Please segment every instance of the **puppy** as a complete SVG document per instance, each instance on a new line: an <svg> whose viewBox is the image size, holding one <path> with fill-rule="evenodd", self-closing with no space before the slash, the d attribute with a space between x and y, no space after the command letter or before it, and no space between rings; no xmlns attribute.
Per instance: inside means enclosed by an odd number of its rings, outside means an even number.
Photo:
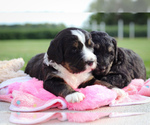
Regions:
<svg viewBox="0 0 150 125"><path fill-rule="evenodd" d="M97 63L98 63L96 68L93 72L93 75L98 79L104 81L108 83L119 88L122 88L128 85L131 81L131 80L137 78L146 80L146 70L144 64L144 63L140 57L134 52L131 50L123 48L117 47L117 43L115 39L111 37L106 33L105 32L91 31L92 39L95 44L94 52L97 57Z"/></svg>
<svg viewBox="0 0 150 125"><path fill-rule="evenodd" d="M91 72L94 68L96 68L97 63L97 59L93 52L94 50L94 45L92 41L90 33L81 29L75 28L67 28L58 33L55 38L51 42L47 52L39 54L32 58L28 63L26 67L25 72L31 76L31 77L35 77L39 79L44 81L43 85L46 90L58 96L65 97L66 101L71 102L73 103L82 101L85 97L84 94L81 93L74 90L76 88L86 87L87 85L100 84L104 84L106 83L101 83L94 78ZM108 87L111 88L110 84Z"/></svg>

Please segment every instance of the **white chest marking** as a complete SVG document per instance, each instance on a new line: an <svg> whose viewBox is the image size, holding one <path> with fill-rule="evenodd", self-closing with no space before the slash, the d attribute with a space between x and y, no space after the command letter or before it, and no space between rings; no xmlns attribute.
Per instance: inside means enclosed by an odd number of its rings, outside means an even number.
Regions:
<svg viewBox="0 0 150 125"><path fill-rule="evenodd" d="M58 72L58 76L64 79L67 84L69 84L72 88L76 89L81 83L87 81L90 76L91 76L90 69L88 70L84 70L86 71L77 74L73 74L71 73L65 68L61 65L51 61L48 61L47 54L45 54L44 58L44 62L47 66L51 66L56 69L59 73Z"/></svg>
<svg viewBox="0 0 150 125"><path fill-rule="evenodd" d="M58 72L59 70L58 76L59 76L65 80L67 84L69 84L72 88L76 89L81 83L87 81L91 74L92 73L88 73L90 72L86 70L86 71L76 74L73 74L71 73L67 70L61 65L57 65L55 68L57 67Z"/></svg>

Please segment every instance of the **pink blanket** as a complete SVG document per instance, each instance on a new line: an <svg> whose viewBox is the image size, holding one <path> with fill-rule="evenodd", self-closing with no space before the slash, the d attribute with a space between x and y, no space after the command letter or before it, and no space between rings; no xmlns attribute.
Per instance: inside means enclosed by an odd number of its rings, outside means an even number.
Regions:
<svg viewBox="0 0 150 125"><path fill-rule="evenodd" d="M15 124L37 124L41 123L48 122L48 121L53 124L56 124L56 121L54 122L50 120L57 119L59 124L59 121L64 121L75 122L79 122L79 123L95 121L95 120L100 119L104 117L108 117L112 118L117 117L121 117L137 115L141 115L143 114L142 112L138 113L110 113L94 112L42 112L26 113L16 112L12 112L9 121Z"/></svg>
<svg viewBox="0 0 150 125"><path fill-rule="evenodd" d="M77 90L85 95L85 99L79 103L67 103L65 99L61 97L57 97L51 93L43 89L43 82L38 80L34 78L26 77L21 77L19 78L15 78L18 79L14 83L15 79L8 80L0 84L0 100L4 101L11 102L10 109L10 110L15 111L37 111L46 110L52 108L66 109L67 108L70 110L86 110L93 109L108 105L113 106L129 105L134 104L138 104L150 102L150 91L150 87L149 89L150 83L150 79L145 82L143 80L139 79L132 80L132 81L128 86L123 89L127 94L125 97L117 98L116 97L116 93L113 91L102 86L98 85L89 86L85 88L77 89Z"/></svg>

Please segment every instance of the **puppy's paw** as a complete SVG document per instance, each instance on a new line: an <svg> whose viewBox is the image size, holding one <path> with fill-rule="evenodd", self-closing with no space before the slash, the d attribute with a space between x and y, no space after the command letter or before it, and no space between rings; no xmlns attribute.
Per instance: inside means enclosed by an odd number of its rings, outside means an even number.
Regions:
<svg viewBox="0 0 150 125"><path fill-rule="evenodd" d="M119 88L113 88L111 89L117 93L117 98L120 98L128 96L127 95L127 93L123 90Z"/></svg>
<svg viewBox="0 0 150 125"><path fill-rule="evenodd" d="M65 97L66 101L70 103L74 103L82 101L85 97L85 95L79 92L75 92L71 94L70 94Z"/></svg>

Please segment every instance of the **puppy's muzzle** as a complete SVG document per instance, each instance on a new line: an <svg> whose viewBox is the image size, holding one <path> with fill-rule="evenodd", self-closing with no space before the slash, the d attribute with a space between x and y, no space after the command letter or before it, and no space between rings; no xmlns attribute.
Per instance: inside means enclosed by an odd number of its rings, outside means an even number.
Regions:
<svg viewBox="0 0 150 125"><path fill-rule="evenodd" d="M88 60L85 62L87 66L87 69L91 68L89 69L94 70L96 68L97 64L97 59L95 58L91 58L93 59Z"/></svg>
<svg viewBox="0 0 150 125"><path fill-rule="evenodd" d="M95 61L87 61L86 64L90 66L92 66L94 62Z"/></svg>
<svg viewBox="0 0 150 125"><path fill-rule="evenodd" d="M107 67L105 66L101 66L100 69L100 70L103 74L107 69Z"/></svg>

